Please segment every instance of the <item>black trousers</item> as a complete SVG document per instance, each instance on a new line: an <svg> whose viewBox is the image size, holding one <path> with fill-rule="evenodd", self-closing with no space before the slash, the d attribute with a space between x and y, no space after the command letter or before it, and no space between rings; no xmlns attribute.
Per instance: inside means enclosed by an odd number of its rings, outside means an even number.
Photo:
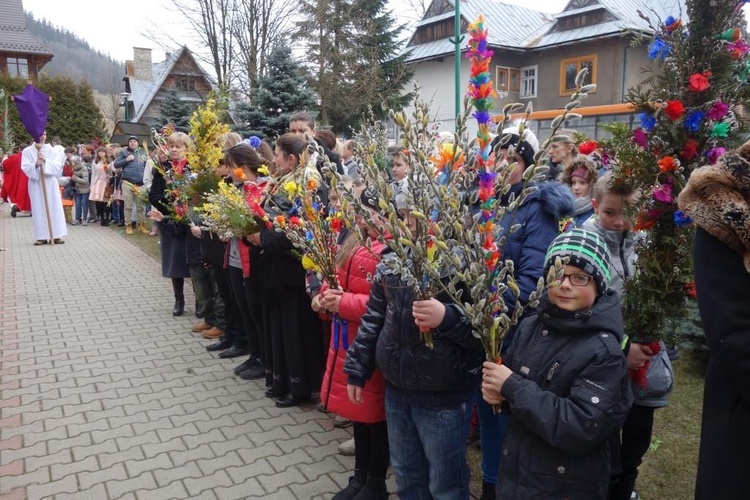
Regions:
<svg viewBox="0 0 750 500"><path fill-rule="evenodd" d="M232 290L229 274L229 268L225 269L220 265L212 265L214 278L217 286L219 296L224 305L224 336L227 340L231 341L233 345L243 349L247 348L247 338L241 316L236 304Z"/></svg>
<svg viewBox="0 0 750 500"><path fill-rule="evenodd" d="M259 337L260 333L254 318L248 305L248 301L245 293L243 272L241 268L236 268L228 265L229 279L235 305L238 311L245 336L247 345L250 355L262 359L262 354L260 341Z"/></svg>
<svg viewBox="0 0 750 500"><path fill-rule="evenodd" d="M611 451L613 459L612 480L610 484L608 500L629 500L634 489L638 473L638 469L643 457L648 450L651 442L654 412L655 408L638 405L633 405L623 426L621 439L618 450L613 446ZM619 457L619 467L616 466Z"/></svg>
<svg viewBox="0 0 750 500"><path fill-rule="evenodd" d="M365 423L353 422L353 432L355 444L355 471L366 471L368 476L379 479L385 478L389 462L389 451L387 427L386 421L375 423Z"/></svg>

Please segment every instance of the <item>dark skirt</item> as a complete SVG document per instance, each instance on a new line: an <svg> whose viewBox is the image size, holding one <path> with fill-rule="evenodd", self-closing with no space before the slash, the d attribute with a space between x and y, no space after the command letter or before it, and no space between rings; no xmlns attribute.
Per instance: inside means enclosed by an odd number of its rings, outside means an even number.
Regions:
<svg viewBox="0 0 750 500"><path fill-rule="evenodd" d="M262 309L263 313L263 328L266 335L264 346L265 354L264 358L267 374L267 385L277 394L288 394L301 399L307 399L320 388L324 364L323 359L322 329L321 322L310 306L310 299L303 288L293 288L289 287L285 299L265 304Z"/></svg>
<svg viewBox="0 0 750 500"><path fill-rule="evenodd" d="M169 230L160 230L159 234L162 263L162 276L168 278L189 278L190 276L186 259L186 241L182 238L176 238L171 234Z"/></svg>

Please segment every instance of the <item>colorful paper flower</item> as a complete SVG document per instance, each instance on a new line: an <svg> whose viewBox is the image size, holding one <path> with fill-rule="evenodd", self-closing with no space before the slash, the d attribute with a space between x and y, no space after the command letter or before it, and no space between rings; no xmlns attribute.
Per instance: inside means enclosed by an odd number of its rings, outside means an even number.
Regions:
<svg viewBox="0 0 750 500"><path fill-rule="evenodd" d="M299 186L293 181L288 181L284 183L282 187L284 191L288 194L288 196L293 198L299 191Z"/></svg>
<svg viewBox="0 0 750 500"><path fill-rule="evenodd" d="M647 135L642 128L638 128L633 131L632 137L632 141L637 145L644 149L648 148L648 139Z"/></svg>
<svg viewBox="0 0 750 500"><path fill-rule="evenodd" d="M670 34L680 27L682 24L680 19L676 19L672 16L668 16L664 22L664 26L666 30Z"/></svg>
<svg viewBox="0 0 750 500"><path fill-rule="evenodd" d="M689 225L692 223L692 219L681 211L674 211L674 223L679 227L684 227Z"/></svg>
<svg viewBox="0 0 750 500"><path fill-rule="evenodd" d="M698 131L706 114L705 111L696 110L689 113L686 117L684 121L684 125L687 130L693 133Z"/></svg>
<svg viewBox="0 0 750 500"><path fill-rule="evenodd" d="M636 223L634 226L634 231L645 231L655 228L656 221L642 214L638 216Z"/></svg>
<svg viewBox="0 0 750 500"><path fill-rule="evenodd" d="M245 182L246 178L246 177L242 169L240 168L235 168L233 171L234 176L241 181Z"/></svg>
<svg viewBox="0 0 750 500"><path fill-rule="evenodd" d="M599 144L595 141L591 140L592 141L586 141L582 142L579 146L579 153L583 155L589 155L595 151L599 148Z"/></svg>
<svg viewBox="0 0 750 500"><path fill-rule="evenodd" d="M654 199L663 203L671 204L673 200L672 191L672 186L669 184L660 184L653 190L652 195Z"/></svg>
<svg viewBox="0 0 750 500"><path fill-rule="evenodd" d="M664 110L665 114L670 120L675 121L682 117L685 112L685 109L682 103L678 100L672 100L667 102Z"/></svg>
<svg viewBox="0 0 750 500"><path fill-rule="evenodd" d="M700 92L704 91L709 88L710 84L708 78L711 74L710 70L703 73L696 73L690 76L689 81L689 90L696 92Z"/></svg>
<svg viewBox="0 0 750 500"><path fill-rule="evenodd" d="M649 58L653 60L661 58L665 58L669 56L671 52L671 46L659 37L655 37L653 41L650 45L648 49L648 54Z"/></svg>
<svg viewBox="0 0 750 500"><path fill-rule="evenodd" d="M656 118L652 115L648 113L641 113L637 115L641 123L641 128L648 132L652 131L656 124Z"/></svg>
<svg viewBox="0 0 750 500"><path fill-rule="evenodd" d="M680 166L678 161L672 156L666 156L661 158L658 162L658 166L660 171L664 173L670 172L674 171Z"/></svg>
<svg viewBox="0 0 750 500"><path fill-rule="evenodd" d="M727 49L730 53L731 57L735 59L742 59L750 50L750 46L745 41L740 39L735 42L727 44Z"/></svg>
<svg viewBox="0 0 750 500"><path fill-rule="evenodd" d="M709 160L711 164L716 164L720 157L724 155L727 151L727 149L722 147L716 147L709 150L706 155Z"/></svg>
<svg viewBox="0 0 750 500"><path fill-rule="evenodd" d="M720 120L726 115L730 108L730 105L719 100L711 107L706 116L709 120L716 121Z"/></svg>
<svg viewBox="0 0 750 500"><path fill-rule="evenodd" d="M698 151L699 145L697 140L691 138L687 140L683 147L681 152L681 156L684 160L688 161L698 156L700 151Z"/></svg>
<svg viewBox="0 0 750 500"><path fill-rule="evenodd" d="M307 190L310 191L314 191L318 186L318 182L314 179L309 179L307 182Z"/></svg>
<svg viewBox="0 0 750 500"><path fill-rule="evenodd" d="M731 126L727 123L721 122L722 123L717 123L712 127L710 135L712 137L716 137L723 138L727 137Z"/></svg>
<svg viewBox="0 0 750 500"><path fill-rule="evenodd" d="M258 173L261 175L266 176L270 175L270 172L268 166L265 164L264 164L259 167L258 169Z"/></svg>
<svg viewBox="0 0 750 500"><path fill-rule="evenodd" d="M737 28L730 28L719 34L714 36L715 40L716 39L727 41L731 41L733 42L738 40L741 36L741 30Z"/></svg>

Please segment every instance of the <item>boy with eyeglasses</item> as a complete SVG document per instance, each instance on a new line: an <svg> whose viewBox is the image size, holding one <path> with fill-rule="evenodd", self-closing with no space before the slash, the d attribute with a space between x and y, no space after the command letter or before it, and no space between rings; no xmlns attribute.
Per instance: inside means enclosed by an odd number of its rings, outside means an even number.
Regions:
<svg viewBox="0 0 750 500"><path fill-rule="evenodd" d="M484 362L482 395L489 404L503 404L503 411L510 411L510 423L503 445L497 499L568 498L606 498L610 475L610 439L622 426L632 402L625 358L621 346L624 336L621 308L618 294L608 289L610 278L610 257L604 241L595 233L575 229L554 239L545 258L545 277L558 258L565 264L562 280L552 283L540 300L536 313L522 322L501 365Z"/></svg>

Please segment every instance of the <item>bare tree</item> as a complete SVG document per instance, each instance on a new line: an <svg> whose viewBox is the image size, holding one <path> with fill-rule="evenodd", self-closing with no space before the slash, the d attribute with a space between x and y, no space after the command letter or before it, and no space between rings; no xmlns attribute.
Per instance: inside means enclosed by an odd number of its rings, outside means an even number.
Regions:
<svg viewBox="0 0 750 500"><path fill-rule="evenodd" d="M100 107L105 120L113 125L117 123L122 115L121 110L121 103L122 99L120 93L124 91L124 87L122 81L124 74L121 74L122 67L118 64L112 64L107 71L106 78L106 89L103 101Z"/></svg>
<svg viewBox="0 0 750 500"><path fill-rule="evenodd" d="M250 97L252 89L256 87L259 77L264 74L266 66L266 60L273 48L281 44L292 25L292 19L296 3L292 0L236 0L238 15L234 17L233 32L233 37L236 43L235 54L239 68L236 83L240 90L245 96Z"/></svg>

